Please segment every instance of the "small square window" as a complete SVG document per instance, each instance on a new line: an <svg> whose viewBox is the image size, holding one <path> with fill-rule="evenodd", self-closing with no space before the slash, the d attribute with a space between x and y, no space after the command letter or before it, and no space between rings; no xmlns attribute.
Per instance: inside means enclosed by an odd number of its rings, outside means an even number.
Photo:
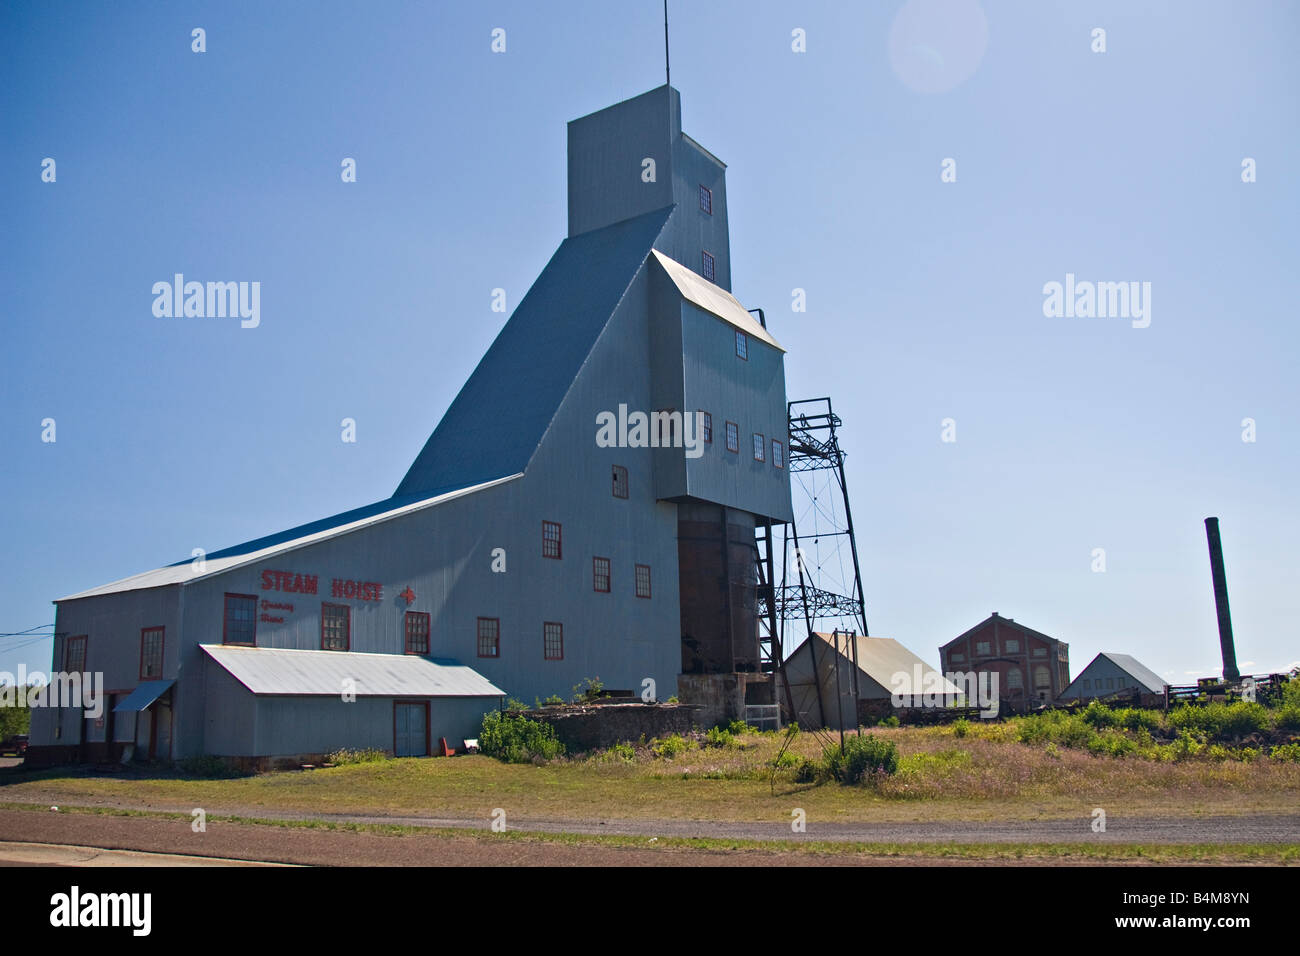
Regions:
<svg viewBox="0 0 1300 956"><path fill-rule="evenodd" d="M406 611L405 616L405 654L425 655L429 654L430 615L425 612Z"/></svg>
<svg viewBox="0 0 1300 956"><path fill-rule="evenodd" d="M164 628L160 627L142 629L141 638L140 680L155 680L161 678L163 661Z"/></svg>
<svg viewBox="0 0 1300 956"><path fill-rule="evenodd" d="M775 468L780 469L784 469L784 446L779 440L772 439L772 463Z"/></svg>
<svg viewBox="0 0 1300 956"><path fill-rule="evenodd" d="M1084 690L1091 690L1091 679L1083 679L1082 685Z"/></svg>
<svg viewBox="0 0 1300 956"><path fill-rule="evenodd" d="M629 497L628 490L628 473L626 467L614 465L612 469L613 496L619 498L626 499Z"/></svg>
<svg viewBox="0 0 1300 956"><path fill-rule="evenodd" d="M635 584L636 596L639 598L651 598L651 566L638 564L635 567Z"/></svg>
<svg viewBox="0 0 1300 956"><path fill-rule="evenodd" d="M258 597L251 595L227 593L224 595L223 644L256 646L256 623L258 607Z"/></svg>
<svg viewBox="0 0 1300 956"><path fill-rule="evenodd" d="M747 334L741 331L736 331L736 355L742 359L747 360Z"/></svg>
<svg viewBox="0 0 1300 956"><path fill-rule="evenodd" d="M562 559L561 525L555 522L543 521L543 557L555 559Z"/></svg>
<svg viewBox="0 0 1300 956"><path fill-rule="evenodd" d="M1107 677L1106 680L1106 689L1114 689L1114 678Z"/></svg>
<svg viewBox="0 0 1300 956"><path fill-rule="evenodd" d="M563 660L563 632L561 623L553 622L544 622L544 659L549 660Z"/></svg>
<svg viewBox="0 0 1300 956"><path fill-rule="evenodd" d="M321 650L349 651L350 646L350 606L322 603L321 620Z"/></svg>
<svg viewBox="0 0 1300 956"><path fill-rule="evenodd" d="M593 591L605 593L610 593L611 569L610 559L602 557L593 557Z"/></svg>
<svg viewBox="0 0 1300 956"><path fill-rule="evenodd" d="M983 641L981 642L976 642L976 655L990 655L990 642Z"/></svg>
<svg viewBox="0 0 1300 956"><path fill-rule="evenodd" d="M965 654L962 652L953 652L950 656L951 661L956 662L965 662Z"/></svg>
<svg viewBox="0 0 1300 956"><path fill-rule="evenodd" d="M711 413L700 411L700 415L702 438L703 442L707 444L712 444L712 420Z"/></svg>
<svg viewBox="0 0 1300 956"><path fill-rule="evenodd" d="M760 462L765 461L765 439L763 435L759 433L753 433L753 460Z"/></svg>
<svg viewBox="0 0 1300 956"><path fill-rule="evenodd" d="M69 674L74 673L80 673L85 671L87 635L67 637L64 652L64 672Z"/></svg>
<svg viewBox="0 0 1300 956"><path fill-rule="evenodd" d="M500 654L499 640L500 634L500 619L479 617L477 621L477 656L481 658L498 658Z"/></svg>
<svg viewBox="0 0 1300 956"><path fill-rule="evenodd" d="M709 252L702 252L702 274L705 279L711 282L715 281L715 265L714 258Z"/></svg>
<svg viewBox="0 0 1300 956"><path fill-rule="evenodd" d="M726 424L726 443L728 452L738 453L738 424L728 421Z"/></svg>
<svg viewBox="0 0 1300 956"><path fill-rule="evenodd" d="M1015 639L1007 639L1005 642L1005 653L1019 653L1020 651L1019 640Z"/></svg>
<svg viewBox="0 0 1300 956"><path fill-rule="evenodd" d="M712 203L711 190L701 184L699 187L699 201L701 210L705 213L711 215L712 213Z"/></svg>

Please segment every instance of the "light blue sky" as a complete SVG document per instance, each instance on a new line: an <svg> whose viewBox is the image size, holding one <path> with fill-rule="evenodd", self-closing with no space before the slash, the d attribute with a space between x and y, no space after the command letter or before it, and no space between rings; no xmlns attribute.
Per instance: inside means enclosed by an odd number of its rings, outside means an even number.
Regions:
<svg viewBox="0 0 1300 956"><path fill-rule="evenodd" d="M786 346L789 396L831 395L842 418L871 626L937 663L937 646L996 611L1070 643L1073 674L1101 650L1128 652L1176 683L1220 670L1203 517L1220 516L1240 663L1258 673L1300 660L1297 349L1300 6L1278 2L986 2L987 44L981 56L973 29L908 28L889 42L901 1L863 3L673 3L672 68L686 131L727 163L734 290ZM6 4L0 8L0 234L5 314L0 632L53 623L52 598L383 498L391 492L506 317L489 309L495 286L517 303L565 234L565 122L664 82L659 3ZM262 282L262 323L153 317L151 287L173 275ZM1151 323L1043 317L1043 284L1078 278L1152 283ZM1 639L0 669L49 666L49 643ZM341 158L357 158L358 183L340 183ZM1241 183L1242 157L1257 159L1258 183ZM207 29L207 53L191 53L191 28ZM357 444L339 441L343 417L357 420ZM957 160L957 183L939 182L943 158ZM57 183L40 182L42 158L57 160ZM917 68L947 92L916 92ZM490 52L492 28L506 29L507 52ZM940 442L940 421L956 419L957 442ZM1107 52L1091 52L1093 27L1107 29ZM57 420L57 442L41 442L41 419ZM793 288L806 289L807 313L790 311ZM806 30L807 53L791 52L792 29ZM1258 441L1241 441L1244 417L1256 419ZM1106 549L1106 573L1091 571L1096 547Z"/></svg>

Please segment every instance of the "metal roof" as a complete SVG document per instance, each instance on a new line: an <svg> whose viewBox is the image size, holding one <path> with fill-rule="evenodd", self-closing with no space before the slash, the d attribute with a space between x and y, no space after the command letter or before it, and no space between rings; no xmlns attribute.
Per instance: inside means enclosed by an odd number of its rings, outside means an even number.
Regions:
<svg viewBox="0 0 1300 956"><path fill-rule="evenodd" d="M856 639L857 663L859 669L886 690L903 695L934 693L946 695L960 695L963 691L897 641L893 639L858 635ZM814 636L833 646L836 641L833 635L814 631ZM940 683L936 686L926 686L931 673L939 675ZM913 687L916 665L920 665L921 685ZM847 660L845 639L840 635L840 653ZM896 674L906 674L906 679L897 685L892 680ZM800 653L803 645L793 653Z"/></svg>
<svg viewBox="0 0 1300 956"><path fill-rule="evenodd" d="M1167 682L1157 674L1130 655L1111 652L1103 652L1097 657L1105 657L1154 693L1163 693Z"/></svg>
<svg viewBox="0 0 1300 956"><path fill-rule="evenodd" d="M150 681L139 684L125 699L114 708L114 713L123 712L140 712L145 710L161 696L175 683L174 679L166 680Z"/></svg>
<svg viewBox="0 0 1300 956"><path fill-rule="evenodd" d="M352 680L357 697L504 697L505 693L471 668L449 659L437 660L408 654L387 654L214 645L199 645L210 658L255 695L270 696L337 696L343 693L346 680Z"/></svg>
<svg viewBox="0 0 1300 956"><path fill-rule="evenodd" d="M650 252L674 208L670 206L565 239L509 319L446 412L394 494L420 494L464 481L478 482L524 471L582 366Z"/></svg>
<svg viewBox="0 0 1300 956"><path fill-rule="evenodd" d="M786 352L759 322L749 313L737 299L728 292L657 250L653 250L653 255L674 283L682 296L700 308L712 314L738 329L780 351Z"/></svg>
<svg viewBox="0 0 1300 956"><path fill-rule="evenodd" d="M175 584L186 584L279 554L319 542L492 487L519 477L517 473L500 479L458 489L431 497L415 500L394 498L206 555L202 573L195 571L193 560L187 560L58 599L55 603L125 591L145 589ZM403 500L410 503L397 504Z"/></svg>

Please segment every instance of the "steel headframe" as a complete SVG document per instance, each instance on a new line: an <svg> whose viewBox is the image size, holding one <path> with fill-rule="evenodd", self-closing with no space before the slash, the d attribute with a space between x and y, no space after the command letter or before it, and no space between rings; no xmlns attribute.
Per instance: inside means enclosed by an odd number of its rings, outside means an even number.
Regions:
<svg viewBox="0 0 1300 956"><path fill-rule="evenodd" d="M803 557L797 519L785 527L782 548L782 573L779 587L775 582L771 559L772 547L769 525L766 535L768 582L766 607L761 607L772 631L770 648L786 689L786 699L793 716L794 707L785 670L785 622L802 620L809 644L818 711L822 727L826 728L826 702L823 698L818 657L819 641L812 637L818 617L851 622L851 628L834 627L837 704L840 708L838 663L840 636L844 635L853 666L852 682L856 720L857 682L856 635L868 636L860 566L845 473L844 456L837 435L843 421L835 414L829 397L788 402L788 422L787 467L791 474L826 470L834 477L843 506L843 527L821 528L815 520L812 530L817 538L843 536L848 542L852 560L852 580L845 594L823 587L821 568L809 567ZM797 583L789 581L789 560L791 543L794 547ZM836 722L843 724L842 711Z"/></svg>

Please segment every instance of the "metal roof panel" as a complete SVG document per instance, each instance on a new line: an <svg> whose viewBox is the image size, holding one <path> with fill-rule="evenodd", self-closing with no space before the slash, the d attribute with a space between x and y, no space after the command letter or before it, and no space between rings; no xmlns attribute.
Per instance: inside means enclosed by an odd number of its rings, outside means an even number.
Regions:
<svg viewBox="0 0 1300 956"><path fill-rule="evenodd" d="M438 662L416 655L388 654L215 645L200 645L210 658L256 696L338 696L343 692L345 680L353 680L357 697L504 697L505 693L471 668L446 658Z"/></svg>
<svg viewBox="0 0 1300 956"><path fill-rule="evenodd" d="M786 351L731 293L710 282L680 263L655 249L653 254L678 289L681 295L693 304L719 318L738 329L782 352Z"/></svg>
<svg viewBox="0 0 1300 956"><path fill-rule="evenodd" d="M489 488L522 476L517 474L435 495L396 505L401 499L394 498L279 533L205 555L202 573L197 571L190 559L58 599L56 603L126 591L189 583L344 534Z"/></svg>

